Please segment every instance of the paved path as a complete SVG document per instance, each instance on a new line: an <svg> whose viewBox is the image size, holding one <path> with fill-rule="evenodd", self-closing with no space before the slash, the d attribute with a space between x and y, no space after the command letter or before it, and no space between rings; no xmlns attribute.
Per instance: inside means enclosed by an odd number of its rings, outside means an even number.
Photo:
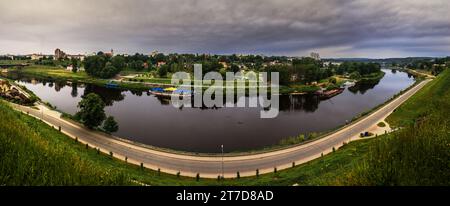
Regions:
<svg viewBox="0 0 450 206"><path fill-rule="evenodd" d="M194 177L199 173L201 177L216 178L222 174L222 163L225 177L227 178L236 177L236 174L239 170L241 176L255 176L257 168L260 174L273 172L275 167L280 170L292 167L293 161L297 165L310 161L331 152L333 148L339 148L343 143L359 139L359 133L367 131L379 122L384 120L395 109L420 89L431 80L425 80L391 102L370 115L327 136L312 142L297 146L280 150L265 153L234 156L225 156L222 161L222 156L198 156L187 154L178 154L151 149L131 142L114 138L104 134L88 130L78 124L60 118L60 113L51 110L44 106L39 105L39 110L27 107L15 105L15 108L43 120L56 128L61 127L62 132L73 138L77 137L81 142L86 143L93 147L99 148L102 152L106 153L113 152L114 157L124 160L126 156L130 163L139 165L143 163L145 167L156 170L159 168L164 172L174 174L180 173L181 175Z"/></svg>

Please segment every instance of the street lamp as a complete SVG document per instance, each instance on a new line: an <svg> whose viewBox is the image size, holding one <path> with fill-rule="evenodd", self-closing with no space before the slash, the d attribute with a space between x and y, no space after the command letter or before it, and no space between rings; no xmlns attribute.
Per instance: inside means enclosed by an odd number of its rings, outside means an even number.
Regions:
<svg viewBox="0 0 450 206"><path fill-rule="evenodd" d="M224 177L224 146L222 143L221 147L222 157L222 180Z"/></svg>

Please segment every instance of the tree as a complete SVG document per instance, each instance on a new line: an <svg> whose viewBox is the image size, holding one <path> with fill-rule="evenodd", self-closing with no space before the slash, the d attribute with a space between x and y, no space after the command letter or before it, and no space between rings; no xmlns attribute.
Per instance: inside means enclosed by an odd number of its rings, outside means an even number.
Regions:
<svg viewBox="0 0 450 206"><path fill-rule="evenodd" d="M102 75L101 75L102 77L107 78L114 77L115 75L119 73L118 69L111 64L110 64L106 66L105 67L102 71Z"/></svg>
<svg viewBox="0 0 450 206"><path fill-rule="evenodd" d="M329 81L329 83L336 84L337 83L337 79L333 77L334 78L330 78Z"/></svg>
<svg viewBox="0 0 450 206"><path fill-rule="evenodd" d="M79 117L81 121L86 127L90 128L94 128L100 125L106 117L105 111L104 110L105 104L102 99L98 95L94 93L90 93L90 94L84 96L82 100L78 103L78 107L81 110L77 113L77 117Z"/></svg>
<svg viewBox="0 0 450 206"><path fill-rule="evenodd" d="M163 65L158 69L158 73L159 77L166 77L168 72L168 67L167 65Z"/></svg>
<svg viewBox="0 0 450 206"><path fill-rule="evenodd" d="M118 124L117 123L114 118L115 117L109 116L105 121L103 124L103 128L106 132L111 133L117 132L119 128Z"/></svg>
<svg viewBox="0 0 450 206"><path fill-rule="evenodd" d="M290 67L286 65L273 65L266 67L265 71L268 73L267 76L269 81L273 81L271 79L271 73L274 72L278 72L279 74L279 84L282 85L286 85L290 84L291 78L291 67Z"/></svg>
<svg viewBox="0 0 450 206"><path fill-rule="evenodd" d="M105 67L106 62L103 56L102 56L96 55L98 56L90 56L86 58L84 64L85 66L85 70L88 75L93 76L99 77L102 69Z"/></svg>
<svg viewBox="0 0 450 206"><path fill-rule="evenodd" d="M120 70L122 70L125 66L125 58L122 56L116 56L112 58L111 61L112 65L116 68Z"/></svg>
<svg viewBox="0 0 450 206"><path fill-rule="evenodd" d="M240 69L238 65L234 64L232 64L230 68L233 73L236 73L240 71Z"/></svg>
<svg viewBox="0 0 450 206"><path fill-rule="evenodd" d="M72 72L75 73L78 71L78 60L74 58L72 60Z"/></svg>
<svg viewBox="0 0 450 206"><path fill-rule="evenodd" d="M88 75L101 78L109 78L113 77L119 73L123 67L120 67L122 63L120 58L114 60L115 56L111 61L113 62L109 62L104 56L100 56L96 55L98 56L91 56L86 58L84 63L86 72ZM120 66L118 67L115 66Z"/></svg>
<svg viewBox="0 0 450 206"><path fill-rule="evenodd" d="M144 62L141 60L136 60L138 61L134 61L130 63L130 69L137 71L139 71L143 70L144 67L143 66Z"/></svg>

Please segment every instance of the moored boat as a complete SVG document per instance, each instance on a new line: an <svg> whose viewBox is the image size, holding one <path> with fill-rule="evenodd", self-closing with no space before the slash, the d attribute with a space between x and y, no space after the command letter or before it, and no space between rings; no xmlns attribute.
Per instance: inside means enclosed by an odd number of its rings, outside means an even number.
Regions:
<svg viewBox="0 0 450 206"><path fill-rule="evenodd" d="M340 94L346 89L342 88L336 88L338 89L334 89L325 91L320 91L316 93L319 97L321 99L328 99Z"/></svg>
<svg viewBox="0 0 450 206"><path fill-rule="evenodd" d="M190 90L181 89L173 88L165 88L167 89L161 88L151 88L149 92L154 95L157 96L170 98L174 96L177 97L185 98L186 97L191 97L192 95L192 91Z"/></svg>

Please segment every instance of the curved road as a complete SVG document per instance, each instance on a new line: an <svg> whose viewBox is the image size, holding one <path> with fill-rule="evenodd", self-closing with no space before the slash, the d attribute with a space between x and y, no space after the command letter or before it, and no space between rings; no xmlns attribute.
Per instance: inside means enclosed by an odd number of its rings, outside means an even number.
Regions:
<svg viewBox="0 0 450 206"><path fill-rule="evenodd" d="M222 158L221 156L198 156L187 154L179 154L155 150L138 144L110 136L97 132L90 131L76 123L60 118L60 113L49 109L45 106L39 105L39 110L28 107L14 105L15 109L26 112L35 117L41 119L48 124L56 127L61 127L62 132L73 138L77 137L80 142L99 149L103 152L109 154L111 151L115 157L123 160L127 157L128 162L134 164L139 165L143 162L144 167L155 170L160 169L164 172L176 175L179 171L181 175L186 176L195 177L199 173L201 177L212 178L216 178L223 173L226 178L236 177L238 170L241 176L252 176L256 175L256 169L261 174L273 172L275 167L280 170L292 167L293 163L297 165L310 161L328 153L332 152L333 148L339 148L343 143L359 139L359 134L366 131L371 127L386 118L396 108L418 91L431 80L425 80L391 102L369 115L327 136L312 142L290 148L258 154L253 154L237 156L226 156Z"/></svg>

